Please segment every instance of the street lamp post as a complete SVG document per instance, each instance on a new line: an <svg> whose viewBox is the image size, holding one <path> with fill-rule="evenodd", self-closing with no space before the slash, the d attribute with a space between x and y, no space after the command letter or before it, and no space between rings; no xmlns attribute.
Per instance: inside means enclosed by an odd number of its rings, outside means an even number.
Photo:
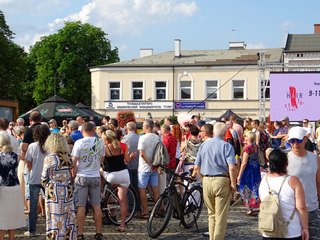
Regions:
<svg viewBox="0 0 320 240"><path fill-rule="evenodd" d="M65 73L62 73L56 72L54 76L54 96L56 96L56 83L57 79L60 80L59 85L60 88L63 88L64 86L63 82L61 81L63 80L65 75L63 74Z"/></svg>

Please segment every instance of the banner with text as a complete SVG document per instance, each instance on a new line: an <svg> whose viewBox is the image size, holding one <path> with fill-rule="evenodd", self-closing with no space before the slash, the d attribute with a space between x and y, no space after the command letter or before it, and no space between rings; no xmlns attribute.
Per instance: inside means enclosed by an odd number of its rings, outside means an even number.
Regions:
<svg viewBox="0 0 320 240"><path fill-rule="evenodd" d="M138 102L140 101L124 102L106 101L105 104L105 108L107 109L124 110L122 109L139 110L162 110L173 109L173 102L148 102Z"/></svg>
<svg viewBox="0 0 320 240"><path fill-rule="evenodd" d="M205 103L204 101L200 102L195 102L196 101L192 102L175 102L175 109L194 109L192 108L199 109L205 109L206 104Z"/></svg>
<svg viewBox="0 0 320 240"><path fill-rule="evenodd" d="M305 117L311 121L320 120L320 113L317 107L320 101L320 73L308 72L291 73L270 73L270 116L272 121L281 120L284 116L288 116L291 121L302 121Z"/></svg>

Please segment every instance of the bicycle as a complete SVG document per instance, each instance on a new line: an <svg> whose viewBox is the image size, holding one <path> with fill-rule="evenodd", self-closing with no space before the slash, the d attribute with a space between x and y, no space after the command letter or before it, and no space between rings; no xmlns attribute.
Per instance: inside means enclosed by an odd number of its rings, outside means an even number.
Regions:
<svg viewBox="0 0 320 240"><path fill-rule="evenodd" d="M115 225L119 226L121 223L120 205L118 195L118 189L116 185L112 185L111 183L107 182L106 182L102 196L101 207L104 217L106 217L108 221ZM128 211L125 223L128 223L133 217L135 213L137 204L137 197L135 189L130 185L129 186L127 190L127 202L128 208L127 206Z"/></svg>
<svg viewBox="0 0 320 240"><path fill-rule="evenodd" d="M202 186L196 185L189 187L191 183L196 181L196 179L186 176L189 173L184 173L180 175L175 173L175 172L164 166L160 165L164 170L167 173L171 174L172 176L168 185L158 199L153 207L151 212L147 221L147 227L148 233L150 237L155 238L159 236L164 231L168 224L172 215L175 219L180 219L180 226L181 224L186 228L191 228L195 224L199 232L197 221L202 211L203 203ZM178 192L176 184L182 186L184 190L182 195ZM186 184L182 183L186 179ZM181 181L176 180L180 177Z"/></svg>

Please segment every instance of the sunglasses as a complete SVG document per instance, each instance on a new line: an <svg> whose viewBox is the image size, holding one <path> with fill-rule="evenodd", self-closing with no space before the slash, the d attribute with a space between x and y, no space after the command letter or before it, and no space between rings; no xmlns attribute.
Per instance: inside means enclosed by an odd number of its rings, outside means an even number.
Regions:
<svg viewBox="0 0 320 240"><path fill-rule="evenodd" d="M298 143L296 144L301 144L303 141L303 139L298 139L295 138L288 140L288 143L291 144Z"/></svg>

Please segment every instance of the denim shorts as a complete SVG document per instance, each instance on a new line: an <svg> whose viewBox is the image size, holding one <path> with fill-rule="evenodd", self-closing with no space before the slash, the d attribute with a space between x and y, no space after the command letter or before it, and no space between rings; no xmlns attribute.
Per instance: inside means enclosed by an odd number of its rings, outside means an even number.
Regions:
<svg viewBox="0 0 320 240"><path fill-rule="evenodd" d="M88 197L91 205L94 206L100 205L101 199L101 182L100 177L88 177L76 176L74 185L75 187L74 193L75 205L77 207L85 207L87 203Z"/></svg>
<svg viewBox="0 0 320 240"><path fill-rule="evenodd" d="M138 172L138 188L143 188L144 190L147 186L149 182L152 187L157 187L158 185L158 173L156 172Z"/></svg>

